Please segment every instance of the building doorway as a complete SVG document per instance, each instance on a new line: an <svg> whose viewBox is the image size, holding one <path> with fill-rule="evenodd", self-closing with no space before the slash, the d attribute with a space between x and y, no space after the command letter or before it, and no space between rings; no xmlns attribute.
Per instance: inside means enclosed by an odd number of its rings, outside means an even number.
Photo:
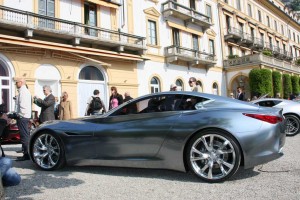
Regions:
<svg viewBox="0 0 300 200"><path fill-rule="evenodd" d="M99 68L92 65L87 65L82 68L79 74L78 91L78 113L79 117L81 117L85 115L89 97L93 96L94 89L98 89L100 92L100 97L103 101L105 105L105 107L108 111L108 98L107 85L107 81L106 77L102 71L105 71L101 68Z"/></svg>
<svg viewBox="0 0 300 200"><path fill-rule="evenodd" d="M232 82L230 87L231 89L230 93L231 92L233 92L234 96L234 98L236 98L238 93L237 88L240 87L243 89L244 95L244 100L246 101L248 98L251 99L251 96L249 82L249 78L243 75L239 75L235 77Z"/></svg>
<svg viewBox="0 0 300 200"><path fill-rule="evenodd" d="M53 95L59 99L60 99L61 93L61 86L60 79L61 81L61 76L57 68L52 65L46 64L44 64L37 68L37 69L35 73L35 77L36 79L34 89L35 93L33 94L35 95L42 99L46 98L43 92L43 86L46 85L50 86ZM36 105L32 108L40 113L41 108Z"/></svg>

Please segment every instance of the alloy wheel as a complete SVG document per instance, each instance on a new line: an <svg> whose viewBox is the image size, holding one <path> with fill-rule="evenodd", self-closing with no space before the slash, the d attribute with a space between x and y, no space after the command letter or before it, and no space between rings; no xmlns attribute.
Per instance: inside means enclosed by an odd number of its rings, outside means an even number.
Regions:
<svg viewBox="0 0 300 200"><path fill-rule="evenodd" d="M212 181L216 180L223 179L227 176L234 170L236 163L237 158L236 151L231 141L224 137L220 135L216 134L208 134L200 137L193 143L190 152L190 162L193 170L198 176L207 180L212 180Z"/></svg>
<svg viewBox="0 0 300 200"><path fill-rule="evenodd" d="M58 163L60 158L60 154L61 152L59 144L55 137L50 134L42 134L35 139L33 146L33 158L37 165L44 169L51 169L55 167Z"/></svg>
<svg viewBox="0 0 300 200"><path fill-rule="evenodd" d="M299 131L300 126L298 118L294 117L296 116L292 116L288 115L290 116L286 116L286 128L285 132L287 136L292 136L296 135Z"/></svg>

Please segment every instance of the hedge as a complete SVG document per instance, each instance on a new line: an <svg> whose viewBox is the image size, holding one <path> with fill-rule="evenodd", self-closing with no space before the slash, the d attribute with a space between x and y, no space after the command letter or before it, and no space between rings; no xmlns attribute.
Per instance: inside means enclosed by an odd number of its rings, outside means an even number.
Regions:
<svg viewBox="0 0 300 200"><path fill-rule="evenodd" d="M294 95L298 95L299 93L299 77L294 75L294 76L291 77L292 87L292 91Z"/></svg>
<svg viewBox="0 0 300 200"><path fill-rule="evenodd" d="M292 87L291 76L288 74L283 74L283 89L284 87L283 97L286 99L288 99L290 95L292 92Z"/></svg>
<svg viewBox="0 0 300 200"><path fill-rule="evenodd" d="M277 71L273 71L272 73L273 83L273 93L275 97L279 92L281 98L282 94L282 77L281 73Z"/></svg>
<svg viewBox="0 0 300 200"><path fill-rule="evenodd" d="M252 69L249 74L249 84L252 96L260 96L266 94L270 95L268 96L273 96L272 79L272 73L270 70L266 69Z"/></svg>

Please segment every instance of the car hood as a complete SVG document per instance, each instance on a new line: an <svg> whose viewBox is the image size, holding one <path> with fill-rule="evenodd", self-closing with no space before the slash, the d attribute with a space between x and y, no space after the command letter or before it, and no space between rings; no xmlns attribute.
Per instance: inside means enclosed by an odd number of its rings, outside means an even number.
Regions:
<svg viewBox="0 0 300 200"><path fill-rule="evenodd" d="M103 117L96 117L92 116L94 117L87 117L69 120L57 120L49 121L45 122L36 128L32 133L33 135L39 132L47 130L51 130L57 133L65 133L71 135L83 135L81 134L88 135L92 135L95 129L97 124L93 123L94 119L101 118Z"/></svg>

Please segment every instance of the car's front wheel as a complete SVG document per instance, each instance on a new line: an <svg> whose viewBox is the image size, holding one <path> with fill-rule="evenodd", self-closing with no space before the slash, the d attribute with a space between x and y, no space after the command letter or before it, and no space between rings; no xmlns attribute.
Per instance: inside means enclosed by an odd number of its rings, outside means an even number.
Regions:
<svg viewBox="0 0 300 200"><path fill-rule="evenodd" d="M31 155L32 159L37 166L44 170L54 170L63 167L65 163L65 158L64 149L61 141L59 137L57 137L54 133L50 132L42 132L37 134L34 138L32 142L31 151Z"/></svg>
<svg viewBox="0 0 300 200"><path fill-rule="evenodd" d="M240 164L241 158L241 152L239 147L237 143L232 136L220 130L207 130L197 134L192 138L188 144L186 151L186 158L189 168L199 177L203 180L207 182L220 182L224 181L234 175L238 169Z"/></svg>
<svg viewBox="0 0 300 200"><path fill-rule="evenodd" d="M300 131L300 121L296 116L292 115L287 115L285 116L286 122L286 131L285 129L286 136L293 136L299 133Z"/></svg>

